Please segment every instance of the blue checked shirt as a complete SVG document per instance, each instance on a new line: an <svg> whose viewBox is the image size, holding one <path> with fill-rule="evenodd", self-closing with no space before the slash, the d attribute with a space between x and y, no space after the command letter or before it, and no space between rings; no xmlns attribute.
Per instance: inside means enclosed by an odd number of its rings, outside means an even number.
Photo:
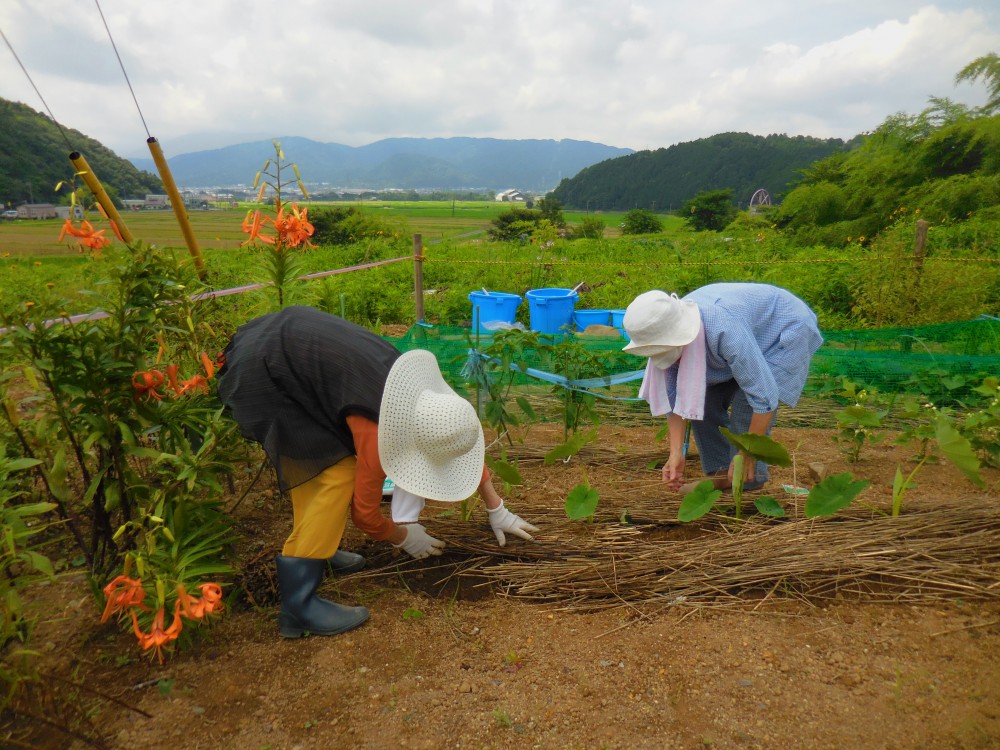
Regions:
<svg viewBox="0 0 1000 750"><path fill-rule="evenodd" d="M767 413L776 410L780 401L792 407L799 401L808 374L811 357L822 343L816 316L804 302L786 290L775 286L757 283L715 283L696 289L683 298L697 303L704 327L707 359L706 376L709 387L735 378L755 413ZM677 364L667 370L667 389L672 403L676 403Z"/></svg>

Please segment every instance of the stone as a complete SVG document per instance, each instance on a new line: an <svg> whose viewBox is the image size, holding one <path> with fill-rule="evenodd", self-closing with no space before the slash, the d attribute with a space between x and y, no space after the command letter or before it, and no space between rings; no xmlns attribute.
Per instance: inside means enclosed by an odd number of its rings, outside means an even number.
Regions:
<svg viewBox="0 0 1000 750"><path fill-rule="evenodd" d="M808 469L810 476L814 483L820 483L829 475L829 469L825 463L819 462L812 462L808 464Z"/></svg>

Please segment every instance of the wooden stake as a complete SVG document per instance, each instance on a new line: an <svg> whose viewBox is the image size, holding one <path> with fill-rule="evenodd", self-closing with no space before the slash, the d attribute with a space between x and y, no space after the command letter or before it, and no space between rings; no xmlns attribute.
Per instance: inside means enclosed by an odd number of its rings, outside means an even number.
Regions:
<svg viewBox="0 0 1000 750"><path fill-rule="evenodd" d="M197 272L200 279L205 280L205 268L200 249L182 199L170 172L169 167L158 142L155 137L149 137L146 141L170 199L172 207L191 255L194 259Z"/></svg>
<svg viewBox="0 0 1000 750"><path fill-rule="evenodd" d="M83 155L78 152L73 152L68 156L71 162L86 184L103 210L108 219L114 222L122 238L128 245L135 241L133 236L126 226L117 210L100 181L94 173Z"/></svg>
<svg viewBox="0 0 1000 750"><path fill-rule="evenodd" d="M413 239L414 261L414 297L416 322L421 324L424 320L424 294L423 285L422 262L424 258L422 247L422 234L414 234Z"/></svg>

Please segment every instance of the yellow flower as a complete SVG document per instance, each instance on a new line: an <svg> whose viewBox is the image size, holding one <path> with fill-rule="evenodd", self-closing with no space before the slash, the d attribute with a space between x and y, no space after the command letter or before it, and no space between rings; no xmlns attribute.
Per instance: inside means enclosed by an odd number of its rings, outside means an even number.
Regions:
<svg viewBox="0 0 1000 750"><path fill-rule="evenodd" d="M30 301L25 301L24 305L27 308L33 307L35 304L34 302L29 300Z"/></svg>

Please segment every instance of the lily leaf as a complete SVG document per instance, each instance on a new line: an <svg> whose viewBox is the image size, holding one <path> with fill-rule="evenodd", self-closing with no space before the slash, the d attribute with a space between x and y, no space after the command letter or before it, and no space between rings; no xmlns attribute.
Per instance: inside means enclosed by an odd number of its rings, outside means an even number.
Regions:
<svg viewBox="0 0 1000 750"><path fill-rule="evenodd" d="M682 500L678 513L678 519L683 522L689 522L700 518L709 512L722 495L721 491L715 488L712 480L703 480Z"/></svg>
<svg viewBox="0 0 1000 750"><path fill-rule="evenodd" d="M832 475L813 487L808 496L805 505L805 515L810 518L821 516L831 515L850 504L857 495L871 483L867 480L854 480L853 474L849 472Z"/></svg>
<svg viewBox="0 0 1000 750"><path fill-rule="evenodd" d="M726 428L720 427L722 434L736 447L756 460L762 461L770 465L775 465L785 467L791 466L791 460L787 450L782 445L765 435L759 435L752 433L744 433L737 435Z"/></svg>

